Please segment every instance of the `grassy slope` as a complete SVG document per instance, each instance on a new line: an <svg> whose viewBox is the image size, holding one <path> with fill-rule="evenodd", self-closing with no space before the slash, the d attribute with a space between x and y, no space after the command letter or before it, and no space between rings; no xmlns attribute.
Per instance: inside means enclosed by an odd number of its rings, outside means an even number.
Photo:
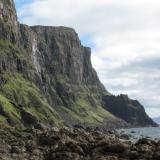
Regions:
<svg viewBox="0 0 160 160"><path fill-rule="evenodd" d="M18 107L16 108L21 107L27 112L28 112L36 117L39 121L52 124L57 124L57 125L61 123L60 117L58 115L50 106L42 95L37 87L32 83L23 78L21 74L11 74L7 73L9 74L5 74L6 81L7 81L1 88L0 93L6 97L7 100L13 103L15 107L14 108L17 106ZM17 109L17 113L18 115L18 111Z"/></svg>
<svg viewBox="0 0 160 160"><path fill-rule="evenodd" d="M97 91L97 87L93 85L83 84L75 85L70 82L69 78L64 75L58 75L57 78L58 84L62 86L62 88L66 88L67 95L72 95L70 96L75 98L74 99L72 102L67 102L65 103L69 103L68 107L61 107L61 110L68 113L69 115L81 123L88 123L92 125L98 125L102 124L105 119L109 119L114 120L115 118L112 114L105 110L101 105L100 101L101 94L105 94L104 93L96 92ZM64 100L67 101L67 98ZM64 95L60 96L63 97L63 96ZM67 90L68 87L68 92Z"/></svg>
<svg viewBox="0 0 160 160"><path fill-rule="evenodd" d="M0 116L0 122L5 122L11 121L14 123L21 123L21 117L20 110L22 109L31 114L39 121L41 122L59 125L63 124L62 120L54 110L47 102L45 98L43 96L40 91L33 83L28 80L21 74L16 71L16 63L12 62L12 67L13 71L11 71L7 68L5 71L1 68L0 78L4 80L2 84L0 84L0 104L2 109L4 113ZM0 40L0 59L3 59L4 61L8 61L8 59L13 59L17 60L18 59L22 61L23 60L27 60L23 51L23 50L18 49L16 46L5 40ZM33 70L30 70L30 71L32 75Z"/></svg>
<svg viewBox="0 0 160 160"><path fill-rule="evenodd" d="M63 121L55 110L49 105L41 92L34 83L33 83L26 78L26 73L21 74L17 71L17 67L15 62L9 62L12 64L11 68L1 71L0 76L4 81L6 83L0 84L0 105L5 114L0 114L0 122L6 123L11 121L16 124L21 123L21 114L20 109L22 109L34 116L39 122L54 124L58 126L64 125ZM63 106L59 107L58 112L65 112L74 119L82 123L89 123L95 125L101 124L106 119L114 119L115 117L111 114L102 108L100 102L99 93L95 93L96 86L85 84L74 85L70 82L69 78L64 75L57 75L56 82L60 85L65 88L69 88L69 94L72 94L75 98L69 106L70 107ZM16 46L5 40L0 40L0 59L4 59L4 61L13 60L17 60L26 61L27 65L27 76L32 77L35 71L33 64L28 61L27 55L23 49L20 49ZM61 98L64 98L67 102L67 98L61 94ZM91 103L94 102L94 104Z"/></svg>

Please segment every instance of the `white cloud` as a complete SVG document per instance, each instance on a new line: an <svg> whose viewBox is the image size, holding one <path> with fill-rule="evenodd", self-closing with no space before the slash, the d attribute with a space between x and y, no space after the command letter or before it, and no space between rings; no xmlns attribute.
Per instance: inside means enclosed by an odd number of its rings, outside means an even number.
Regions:
<svg viewBox="0 0 160 160"><path fill-rule="evenodd" d="M21 22L31 25L39 24L44 25L62 26L62 25L75 28L81 37L88 35L91 37L95 45L92 56L92 62L98 73L100 78L107 88L117 94L121 92L129 94L133 98L139 99L146 107L147 112L152 116L158 116L160 113L160 106L158 107L160 103L159 78L160 72L158 63L154 60L160 56L160 0L136 0L132 1L124 0L99 0L101 1L93 0L33 0L32 3L19 8L18 12ZM152 62L147 60L154 58L155 58ZM150 62L148 66L146 62Z"/></svg>

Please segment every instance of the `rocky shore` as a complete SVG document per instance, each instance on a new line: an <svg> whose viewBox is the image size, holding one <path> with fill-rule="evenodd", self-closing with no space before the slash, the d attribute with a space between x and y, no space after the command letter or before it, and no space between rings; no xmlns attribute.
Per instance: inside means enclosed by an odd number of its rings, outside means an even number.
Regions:
<svg viewBox="0 0 160 160"><path fill-rule="evenodd" d="M145 160L160 160L160 141L154 141L143 138L134 144L128 140L122 141L121 138L128 139L128 135L119 135L116 133L108 130L128 127L129 126L158 126L146 113L143 106L137 100L133 100L125 95L114 96L104 87L91 63L91 49L83 45L74 29L66 27L36 26L31 27L18 22L15 6L13 0L0 0L1 11L0 22L0 160ZM70 128L63 127L68 125Z"/></svg>
<svg viewBox="0 0 160 160"><path fill-rule="evenodd" d="M119 140L115 133L109 132L106 134L99 132L88 132L79 129L63 128L60 129L56 128L40 130L32 129L21 129L13 128L5 126L0 126L0 159L3 160L64 160L160 160L160 141L156 142L145 138L139 140L137 143L133 144L129 142L123 142Z"/></svg>

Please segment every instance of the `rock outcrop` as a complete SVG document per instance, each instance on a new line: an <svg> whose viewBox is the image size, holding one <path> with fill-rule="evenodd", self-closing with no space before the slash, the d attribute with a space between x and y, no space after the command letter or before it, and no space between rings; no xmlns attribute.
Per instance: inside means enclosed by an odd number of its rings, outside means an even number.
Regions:
<svg viewBox="0 0 160 160"><path fill-rule="evenodd" d="M77 34L73 29L64 27L53 27L35 26L31 27L26 25L21 24L17 21L17 17L14 5L13 0L0 0L0 82L0 122L11 125L16 125L24 127L32 126L39 128L54 126L78 126L96 128L104 130L107 130L111 128L124 127L128 125L125 121L108 111L108 106L104 106L104 101L103 97L111 95L104 87L101 83L95 71L92 67L90 56L91 56L91 49L83 46L80 41ZM148 125L146 122L144 125Z"/></svg>
<svg viewBox="0 0 160 160"><path fill-rule="evenodd" d="M123 95L115 96L111 95L109 96L105 96L103 99L105 103L105 109L107 110L116 116L120 118L133 125L134 126L157 126L157 124L150 118L148 116L145 111L143 106L136 100L134 100L130 99L127 95Z"/></svg>
<svg viewBox="0 0 160 160"><path fill-rule="evenodd" d="M17 19L17 16L14 3L13 0L0 0L0 37L3 38L8 39L13 42L16 42L18 40L19 36L19 23Z"/></svg>
<svg viewBox="0 0 160 160"><path fill-rule="evenodd" d="M107 134L103 134L99 132L86 132L82 130L76 129L62 128L61 129L55 128L48 130L37 130L31 129L23 130L15 128L11 128L0 126L0 158L3 160L9 159L16 160L22 159L39 160L53 160L51 159L58 160L143 160L141 159L150 160L160 160L160 141L153 141L145 138L141 139L135 144L127 142L121 142L113 133Z"/></svg>

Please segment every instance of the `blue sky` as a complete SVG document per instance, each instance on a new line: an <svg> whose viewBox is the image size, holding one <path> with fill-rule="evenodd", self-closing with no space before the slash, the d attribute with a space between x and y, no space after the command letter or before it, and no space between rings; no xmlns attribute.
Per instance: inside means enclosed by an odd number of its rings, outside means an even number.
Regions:
<svg viewBox="0 0 160 160"><path fill-rule="evenodd" d="M139 100L145 107L148 114L153 117L160 116L160 92L159 88L160 84L160 64L159 66L160 57L160 0L136 0L132 1L124 0L103 0L99 1L95 0L31 0L15 0L19 18L21 22L30 25L47 25L60 26L62 25L74 28L78 33L83 44L92 48L92 62L94 67L97 71L100 78L103 83L109 91L116 95L121 93L128 94L131 98Z"/></svg>
<svg viewBox="0 0 160 160"><path fill-rule="evenodd" d="M21 9L19 8L34 1L30 0L15 0L15 2L17 9Z"/></svg>
<svg viewBox="0 0 160 160"><path fill-rule="evenodd" d="M81 35L80 39L81 39L83 45L90 46L93 50L95 46L95 45L93 41L92 40L91 35L87 34L83 34L85 35ZM27 5L34 3L33 2L33 0L14 0L15 2L16 8L20 13L21 11L21 9ZM23 22L23 15L20 16L19 14L19 20L21 21L22 20Z"/></svg>

